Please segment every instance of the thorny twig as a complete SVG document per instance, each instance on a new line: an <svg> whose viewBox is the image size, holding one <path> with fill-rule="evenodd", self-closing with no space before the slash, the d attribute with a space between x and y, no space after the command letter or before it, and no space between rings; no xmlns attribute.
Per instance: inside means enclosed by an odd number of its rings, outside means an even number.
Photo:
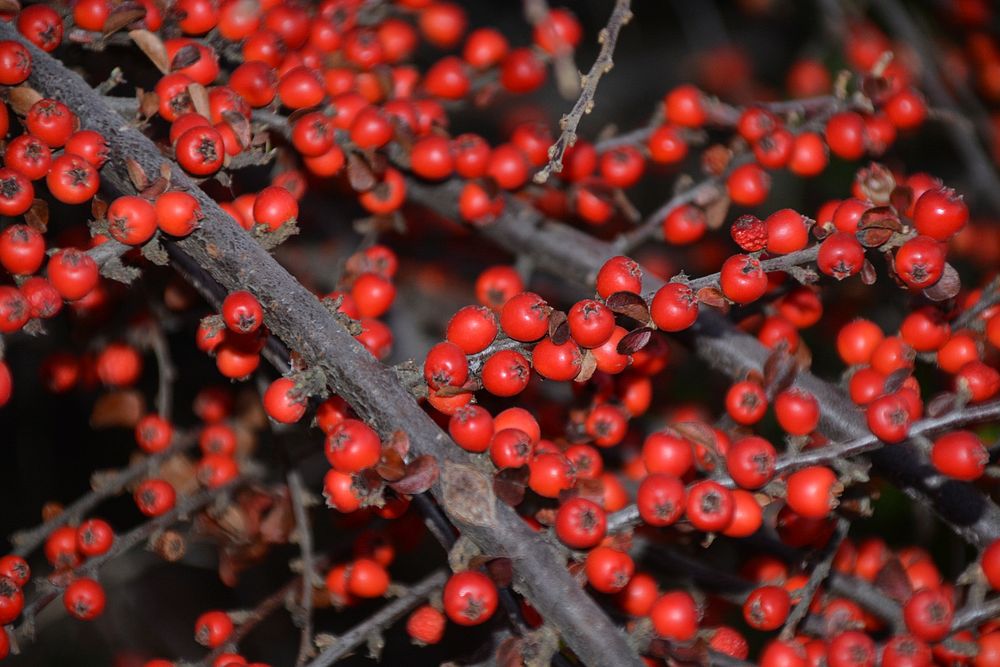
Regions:
<svg viewBox="0 0 1000 667"><path fill-rule="evenodd" d="M591 112L594 104L594 98L600 78L609 72L613 65L612 57L620 30L632 18L631 0L616 0L615 6L607 25L599 34L598 39L601 45L599 54L589 72L583 77L581 94L569 113L563 116L560 121L561 134L549 149L549 163L533 176L536 183L545 183L553 172L558 173L562 171L562 159L566 150L575 143L577 137L576 130L583 116Z"/></svg>

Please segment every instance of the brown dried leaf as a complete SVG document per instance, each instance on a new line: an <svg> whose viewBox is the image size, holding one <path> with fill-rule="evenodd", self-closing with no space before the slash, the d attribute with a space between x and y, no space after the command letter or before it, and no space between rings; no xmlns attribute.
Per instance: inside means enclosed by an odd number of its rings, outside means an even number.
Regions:
<svg viewBox="0 0 1000 667"><path fill-rule="evenodd" d="M798 368L784 346L781 346L771 351L763 367L763 385L769 395L774 396L788 388L794 382Z"/></svg>
<svg viewBox="0 0 1000 667"><path fill-rule="evenodd" d="M563 311L553 310L549 313L548 328L548 334L554 344L561 345L567 341L569 337L569 330L567 316Z"/></svg>
<svg viewBox="0 0 1000 667"><path fill-rule="evenodd" d="M196 112L207 118L211 117L210 104L207 89L199 83L193 81L187 88L189 95Z"/></svg>
<svg viewBox="0 0 1000 667"><path fill-rule="evenodd" d="M40 100L43 99L43 95L36 90L27 85L21 85L8 90L8 102L12 110L19 116L25 116L33 105Z"/></svg>
<svg viewBox="0 0 1000 667"><path fill-rule="evenodd" d="M350 187L357 192L364 192L373 188L378 182L371 168L366 161L354 153L348 153L347 158L347 166L346 170Z"/></svg>
<svg viewBox="0 0 1000 667"><path fill-rule="evenodd" d="M909 368L901 368L890 374L885 380L883 392L887 394L891 394L896 392L903 387L904 382L909 378L913 370Z"/></svg>
<svg viewBox="0 0 1000 667"><path fill-rule="evenodd" d="M381 458L374 468L380 477L388 482L395 482L400 480L406 475L406 465L401 455L395 450L387 447L383 448Z"/></svg>
<svg viewBox="0 0 1000 667"><path fill-rule="evenodd" d="M241 113L229 110L224 110L221 115L223 120L232 128L242 149L250 146L252 135L252 129L249 120Z"/></svg>
<svg viewBox="0 0 1000 667"><path fill-rule="evenodd" d="M133 389L111 391L100 396L95 402L90 419L91 428L99 429L116 427L123 428L134 428L145 413L146 408L144 399L141 393Z"/></svg>
<svg viewBox="0 0 1000 667"><path fill-rule="evenodd" d="M608 308L616 313L624 315L644 324L648 323L650 319L648 307L645 301L639 295L632 292L623 291L612 294L608 297L605 302Z"/></svg>
<svg viewBox="0 0 1000 667"><path fill-rule="evenodd" d="M146 14L146 9L141 4L133 2L124 2L113 8L110 14L104 23L103 32L106 36L114 33L131 24L144 18Z"/></svg>
<svg viewBox="0 0 1000 667"><path fill-rule="evenodd" d="M723 192L706 205L704 207L705 218L707 227L713 231L722 227L728 215L731 201L727 193Z"/></svg>
<svg viewBox="0 0 1000 667"><path fill-rule="evenodd" d="M589 380L597 369L597 363L596 358L591 351L588 349L583 351L580 370L574 380L576 383L583 383Z"/></svg>
<svg viewBox="0 0 1000 667"><path fill-rule="evenodd" d="M501 557L490 559L486 564L487 573L497 586L499 588L505 588L511 585L513 574L512 561L508 558Z"/></svg>
<svg viewBox="0 0 1000 667"><path fill-rule="evenodd" d="M624 355L634 354L646 346L649 342L654 330L648 327L642 327L632 331L624 336L619 342L617 348L618 353Z"/></svg>
<svg viewBox="0 0 1000 667"><path fill-rule="evenodd" d="M949 263L945 263L944 270L941 278L932 286L923 290L923 294L929 299L933 301L943 301L956 297L961 289L961 281L959 275L953 266Z"/></svg>
<svg viewBox="0 0 1000 667"><path fill-rule="evenodd" d="M170 63L170 69L174 71L186 68L198 62L201 56L200 52L196 45L189 43L176 52Z"/></svg>
<svg viewBox="0 0 1000 667"><path fill-rule="evenodd" d="M137 91L138 107L138 115L144 118L150 118L159 112L159 96L154 92Z"/></svg>
<svg viewBox="0 0 1000 667"><path fill-rule="evenodd" d="M496 656L496 663L497 667L523 667L523 639L515 636L509 636L498 645Z"/></svg>
<svg viewBox="0 0 1000 667"><path fill-rule="evenodd" d="M19 12L21 8L20 3L16 0L0 0L0 13L7 14L15 14Z"/></svg>
<svg viewBox="0 0 1000 667"><path fill-rule="evenodd" d="M867 285L871 285L875 283L877 279L877 273L873 264L866 258L865 259L860 273L863 284Z"/></svg>
<svg viewBox="0 0 1000 667"><path fill-rule="evenodd" d="M926 416L930 418L934 418L942 416L952 411L958 407L958 398L956 394L952 392L943 392L935 396L927 402L925 410Z"/></svg>
<svg viewBox="0 0 1000 667"><path fill-rule="evenodd" d="M905 603L912 593L912 587L908 576L898 558L893 557L885 563L874 579L875 586L891 599L901 604Z"/></svg>
<svg viewBox="0 0 1000 667"><path fill-rule="evenodd" d="M161 73L165 74L170 71L170 63L165 45L159 36L145 29L138 29L129 31L129 35L132 40L149 59L152 63Z"/></svg>
<svg viewBox="0 0 1000 667"><path fill-rule="evenodd" d="M714 308L727 309L729 304L721 290L715 287L703 287L697 291L697 297L700 302Z"/></svg>
<svg viewBox="0 0 1000 667"><path fill-rule="evenodd" d="M904 212L908 210L913 202L913 191L911 187L907 185L897 185L891 193L889 203L896 212Z"/></svg>
<svg viewBox="0 0 1000 667"><path fill-rule="evenodd" d="M401 457L405 458L409 451L410 447L410 443L408 435L403 430L397 430L392 435L390 439L385 445L386 448L396 451Z"/></svg>
<svg viewBox="0 0 1000 667"><path fill-rule="evenodd" d="M405 476L395 482L388 483L390 487L398 493L409 495L421 493L427 490L436 483L440 475L440 469L436 459L430 455L424 455L415 459L405 466Z"/></svg>
<svg viewBox="0 0 1000 667"><path fill-rule="evenodd" d="M169 182L161 176L157 176L155 180L139 192L140 196L150 200L154 200L161 194L167 190L169 186Z"/></svg>
<svg viewBox="0 0 1000 667"><path fill-rule="evenodd" d="M718 453L714 431L705 423L697 421L670 423L670 428L685 439L703 446L711 452Z"/></svg>
<svg viewBox="0 0 1000 667"><path fill-rule="evenodd" d="M501 501L513 507L519 505L524 499L528 477L528 470L526 466L518 468L501 470L495 477L493 483L494 492Z"/></svg>
<svg viewBox="0 0 1000 667"><path fill-rule="evenodd" d="M891 238L893 233L901 232L903 227L896 212L890 206L878 206L867 210L862 216L858 226L857 238L862 245L869 248L879 247L885 243Z"/></svg>
<svg viewBox="0 0 1000 667"><path fill-rule="evenodd" d="M142 166L134 158L126 158L126 166L129 177L136 191L140 192L146 189L150 185L149 180Z"/></svg>
<svg viewBox="0 0 1000 667"><path fill-rule="evenodd" d="M29 209L24 215L26 224L38 231L44 233L47 229L49 218L49 210L47 202L42 199L35 199Z"/></svg>

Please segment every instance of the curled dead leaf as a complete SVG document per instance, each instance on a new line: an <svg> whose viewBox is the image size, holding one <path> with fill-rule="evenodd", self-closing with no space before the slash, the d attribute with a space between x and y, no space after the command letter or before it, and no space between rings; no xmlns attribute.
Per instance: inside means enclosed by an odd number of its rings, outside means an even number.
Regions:
<svg viewBox="0 0 1000 667"><path fill-rule="evenodd" d="M624 315L644 324L650 321L648 306L641 296L632 292L623 291L614 293L607 298L605 302L608 308L616 313Z"/></svg>
<svg viewBox="0 0 1000 667"><path fill-rule="evenodd" d="M956 297L961 289L961 281L958 273L954 267L949 263L945 263L944 269L941 278L932 286L923 290L925 296L933 301L943 301Z"/></svg>
<svg viewBox="0 0 1000 667"><path fill-rule="evenodd" d="M437 481L440 475L440 469L434 456L424 455L415 459L406 465L404 476L395 482L389 482L389 486L398 493L409 495L421 493L432 487Z"/></svg>
<svg viewBox="0 0 1000 667"><path fill-rule="evenodd" d="M161 73L165 74L170 71L170 63L164 43L157 35L145 29L138 29L129 31L129 36L132 40L149 59L152 63Z"/></svg>

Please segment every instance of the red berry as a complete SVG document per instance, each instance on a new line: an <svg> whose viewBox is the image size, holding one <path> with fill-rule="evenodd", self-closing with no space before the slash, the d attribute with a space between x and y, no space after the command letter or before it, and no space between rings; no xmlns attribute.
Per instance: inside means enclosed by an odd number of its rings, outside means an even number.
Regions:
<svg viewBox="0 0 1000 667"><path fill-rule="evenodd" d="M811 466L795 472L787 478L787 501L790 508L797 514L803 517L816 519L825 518L837 503L837 499L842 489L835 473L831 470L823 466Z"/></svg>
<svg viewBox="0 0 1000 667"><path fill-rule="evenodd" d="M768 283L767 276L762 269L759 260L752 256L738 254L728 258L721 268L720 277L720 282L723 294L731 300L739 304L746 304L754 301L761 297L767 291Z"/></svg>
<svg viewBox="0 0 1000 667"><path fill-rule="evenodd" d="M450 620L462 626L472 626L482 624L492 616L498 604L498 596L495 584L490 578L479 572L469 570L453 574L443 588L442 599L445 612Z"/></svg>
<svg viewBox="0 0 1000 667"><path fill-rule="evenodd" d="M562 542L570 548L583 550L593 548L604 538L606 530L606 513L598 504L584 498L577 497L567 500L559 509L556 515L555 531L557 535Z"/></svg>
<svg viewBox="0 0 1000 667"><path fill-rule="evenodd" d="M81 578L75 580L67 586L63 594L64 606L71 615L79 620L91 621L103 614L106 602L105 593L102 586L93 579Z"/></svg>

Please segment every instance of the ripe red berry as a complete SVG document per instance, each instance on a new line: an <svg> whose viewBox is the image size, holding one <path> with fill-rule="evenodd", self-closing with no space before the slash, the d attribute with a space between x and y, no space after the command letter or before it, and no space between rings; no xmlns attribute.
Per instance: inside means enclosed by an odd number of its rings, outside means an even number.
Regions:
<svg viewBox="0 0 1000 667"><path fill-rule="evenodd" d="M665 639L678 642L686 642L693 638L698 630L699 612L696 604L691 595L683 591L670 591L659 597L653 605L650 611L650 617L657 635Z"/></svg>
<svg viewBox="0 0 1000 667"><path fill-rule="evenodd" d="M549 314L551 310L547 303L538 295L530 292L524 292L509 299L501 309L500 324L506 334L515 340L527 342L538 340L548 331Z"/></svg>
<svg viewBox="0 0 1000 667"><path fill-rule="evenodd" d="M610 259L602 266L597 275L597 292L605 299L615 293L624 291L639 294L642 286L642 271L636 262L627 257L619 256Z"/></svg>
<svg viewBox="0 0 1000 667"><path fill-rule="evenodd" d="M764 221L767 229L767 249L770 254L788 254L805 248L808 242L808 229L802 215L792 209L782 209L772 214Z"/></svg>
<svg viewBox="0 0 1000 667"><path fill-rule="evenodd" d="M926 191L918 198L913 206L913 221L918 233L941 241L945 241L962 229L967 223L969 215L968 209L962 197L950 188L938 187Z"/></svg>
<svg viewBox="0 0 1000 667"><path fill-rule="evenodd" d="M304 414L307 406L306 397L297 392L295 383L292 379L283 377L275 380L269 385L263 396L263 403L268 416L280 423L289 424L299 421Z"/></svg>
<svg viewBox="0 0 1000 667"><path fill-rule="evenodd" d="M614 313L599 301L588 299L576 303L568 312L567 321L572 339L579 345L586 348L598 347L606 342L614 331L615 323Z"/></svg>
<svg viewBox="0 0 1000 667"><path fill-rule="evenodd" d="M458 445L469 452L482 452L489 448L494 432L494 420L486 409L478 405L468 405L459 409L450 417L449 426L449 433Z"/></svg>
<svg viewBox="0 0 1000 667"><path fill-rule="evenodd" d="M669 431L651 433L644 441L642 452L642 457L645 468L650 473L666 473L678 477L684 476L692 466L694 462L694 454L690 442L679 436Z"/></svg>
<svg viewBox="0 0 1000 667"><path fill-rule="evenodd" d="M528 434L518 428L501 428L496 430L489 444L490 456L494 464L498 469L519 468L529 463L532 455L532 441ZM538 465L535 470L553 472L552 478L543 478L540 472L536 474L535 485L549 496L548 488L542 488L543 484L553 483L561 490L564 484L561 480L568 479L567 467L561 467Z"/></svg>
<svg viewBox="0 0 1000 667"><path fill-rule="evenodd" d="M476 571L469 570L453 574L443 588L442 599L445 612L450 620L462 626L472 626L482 624L492 616L498 604L498 596L495 584L488 576Z"/></svg>
<svg viewBox="0 0 1000 667"><path fill-rule="evenodd" d="M135 196L123 196L114 200L109 206L106 214L108 222L110 235L120 242L129 245L141 245L148 241L155 233L157 229L157 219L156 212L153 206L148 200Z"/></svg>
<svg viewBox="0 0 1000 667"><path fill-rule="evenodd" d="M571 465L566 457L560 453L540 453L535 456L529 463L529 474L528 485L530 489L540 496L551 498L558 497L559 493L572 487L575 479Z"/></svg>
<svg viewBox="0 0 1000 667"><path fill-rule="evenodd" d="M787 618L791 607L791 599L789 593L783 586L768 585L754 589L747 597L743 605L743 617L752 628L763 631L772 631L782 626Z"/></svg>
<svg viewBox="0 0 1000 667"><path fill-rule="evenodd" d="M92 558L105 553L111 548L114 540L114 531L108 523L100 519L89 519L80 524L76 530L76 541L77 551L86 558Z"/></svg>
<svg viewBox="0 0 1000 667"><path fill-rule="evenodd" d="M688 328L697 320L698 312L698 300L693 291L689 286L683 283L673 282L665 285L656 292L650 304L650 315L654 323L661 330L671 332L681 331Z"/></svg>
<svg viewBox="0 0 1000 667"><path fill-rule="evenodd" d="M437 644L442 639L446 626L446 618L441 612L429 605L424 605L414 610L407 620L406 631L413 641L421 645L430 645Z"/></svg>
<svg viewBox="0 0 1000 667"><path fill-rule="evenodd" d="M105 608L106 600L104 589L97 581L87 578L79 578L70 583L65 590L63 596L64 605L67 611L75 618L86 621L94 620L102 614Z"/></svg>
<svg viewBox="0 0 1000 667"><path fill-rule="evenodd" d="M952 478L964 481L971 481L977 479L983 474L985 467L989 460L988 452L979 437L969 431L955 431L940 436L934 440L931 452L931 462L939 472Z"/></svg>
<svg viewBox="0 0 1000 667"><path fill-rule="evenodd" d="M526 387L529 380L531 371L528 362L522 354L514 350L500 350L489 357L483 365L481 375L484 388L492 394L503 397L513 396L521 392Z"/></svg>
<svg viewBox="0 0 1000 667"><path fill-rule="evenodd" d="M570 548L583 550L593 548L604 538L607 524L605 511L597 504L584 498L576 497L568 500L560 507L556 515L555 530L557 535L562 542Z"/></svg>
<svg viewBox="0 0 1000 667"><path fill-rule="evenodd" d="M603 593L616 593L623 589L634 573L634 562L628 554L610 547L601 546L590 551L585 562L585 571L589 584L596 590Z"/></svg>
<svg viewBox="0 0 1000 667"><path fill-rule="evenodd" d="M776 452L771 443L761 437L751 436L735 441L726 454L726 466L734 482L745 489L757 489L768 483L774 474L776 459Z"/></svg>
<svg viewBox="0 0 1000 667"><path fill-rule="evenodd" d="M345 419L327 435L324 449L327 459L331 466L343 473L354 473L374 466L379 460L381 453L381 442L376 432L363 422L353 419Z"/></svg>
<svg viewBox="0 0 1000 667"><path fill-rule="evenodd" d="M832 470L823 466L811 466L795 472L787 478L787 501L790 508L797 514L803 517L816 519L825 518L837 504L837 499L842 490L836 475Z"/></svg>
<svg viewBox="0 0 1000 667"><path fill-rule="evenodd" d="M792 388L780 392L775 398L775 414L779 424L786 433L799 436L808 434L815 430L818 424L820 415L820 405L813 395L803 390Z"/></svg>
<svg viewBox="0 0 1000 667"><path fill-rule="evenodd" d="M724 530L732 520L734 512L734 504L733 495L730 490L711 480L703 480L689 487L686 508L686 516L694 527L705 532L716 532Z"/></svg>
<svg viewBox="0 0 1000 667"><path fill-rule="evenodd" d="M762 269L759 260L749 255L738 254L729 257L722 266L720 274L720 283L723 294L731 300L739 304L746 304L754 301L761 297L767 291L768 283L767 276Z"/></svg>
<svg viewBox="0 0 1000 667"><path fill-rule="evenodd" d="M217 648L228 641L234 631L234 624L228 613L222 611L215 610L204 613L198 617L195 623L195 640L200 644L209 648Z"/></svg>
<svg viewBox="0 0 1000 667"><path fill-rule="evenodd" d="M17 619L24 607L24 597L20 586L12 579L6 576L0 576L0 625L5 625L10 623Z"/></svg>
<svg viewBox="0 0 1000 667"><path fill-rule="evenodd" d="M820 271L837 279L841 280L861 272L865 259L865 251L853 233L837 232L827 237L820 245L817 258L817 265Z"/></svg>
<svg viewBox="0 0 1000 667"><path fill-rule="evenodd" d="M727 180L727 190L732 201L740 206L753 207L762 204L766 199L770 191L771 179L769 175L755 163L748 163L735 168L730 174Z"/></svg>
<svg viewBox="0 0 1000 667"><path fill-rule="evenodd" d="M269 230L274 231L287 224L294 224L298 216L299 208L296 198L284 187L276 186L269 186L261 191L254 200L253 207L253 219L256 225L265 225Z"/></svg>
<svg viewBox="0 0 1000 667"><path fill-rule="evenodd" d="M762 419L767 410L768 403L767 398L762 386L755 381L745 380L733 384L728 391L725 399L727 412L733 420L740 424L751 425L756 423Z"/></svg>
<svg viewBox="0 0 1000 667"><path fill-rule="evenodd" d="M540 376L555 381L571 381L579 374L582 362L582 357L579 346L572 340L568 340L561 344L555 344L551 338L547 337L537 343L532 350L531 364L534 369Z"/></svg>
<svg viewBox="0 0 1000 667"><path fill-rule="evenodd" d="M941 277L943 273L946 255L946 250L940 243L928 236L917 236L903 244L896 252L894 266L897 274L905 284L914 289L922 289L934 285Z"/></svg>
<svg viewBox="0 0 1000 667"><path fill-rule="evenodd" d="M671 525L680 519L685 510L686 491L682 481L673 475L664 473L654 473L647 476L640 485L636 497L636 503L640 516L644 522L652 526L660 527Z"/></svg>
<svg viewBox="0 0 1000 667"><path fill-rule="evenodd" d="M947 591L941 587L937 589L923 589L916 592L907 600L903 607L903 615L907 628L915 637L928 642L937 642L945 638L950 632L951 623L954 612L953 604Z"/></svg>
<svg viewBox="0 0 1000 667"><path fill-rule="evenodd" d="M195 230L203 215L198 201L191 195L185 192L177 191L168 191L158 196L155 205L158 226L163 232L178 237L185 237Z"/></svg>
<svg viewBox="0 0 1000 667"><path fill-rule="evenodd" d="M173 509L176 501L176 493L172 485L168 481L157 479L149 479L142 482L137 486L134 492L134 499L138 508L144 515L152 517L159 516Z"/></svg>
<svg viewBox="0 0 1000 667"><path fill-rule="evenodd" d="M825 129L826 142L834 154L846 160L857 160L864 156L865 150L865 122L863 117L855 111L844 111L831 116Z"/></svg>
<svg viewBox="0 0 1000 667"><path fill-rule="evenodd" d="M866 413L868 427L875 436L888 443L895 443L906 439L912 419L909 406L904 398L899 392L882 396L874 400L868 405Z"/></svg>
<svg viewBox="0 0 1000 667"><path fill-rule="evenodd" d="M706 121L707 117L704 110L701 91L693 85L686 84L674 88L664 98L667 119L671 123L685 127L701 127Z"/></svg>
<svg viewBox="0 0 1000 667"><path fill-rule="evenodd" d="M229 330L238 333L248 334L258 330L263 323L264 314L260 303L254 295L246 291L236 291L227 295L222 304L221 311L224 322Z"/></svg>

